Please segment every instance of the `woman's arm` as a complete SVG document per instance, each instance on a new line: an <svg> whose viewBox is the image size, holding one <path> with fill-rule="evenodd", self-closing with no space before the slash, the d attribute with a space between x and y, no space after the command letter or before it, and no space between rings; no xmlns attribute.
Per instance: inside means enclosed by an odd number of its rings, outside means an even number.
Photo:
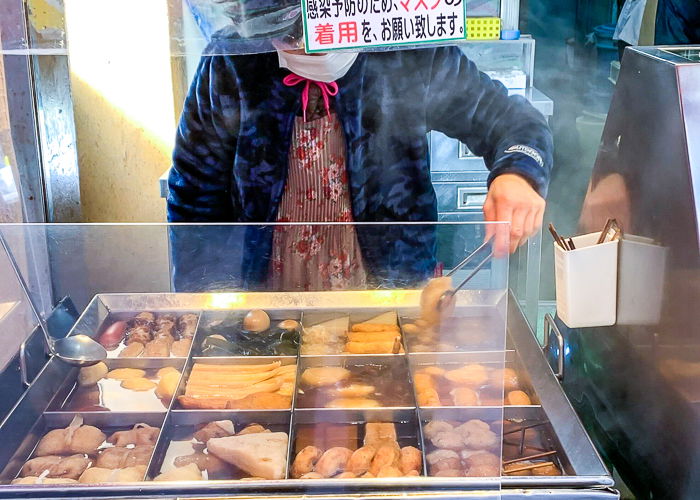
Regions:
<svg viewBox="0 0 700 500"><path fill-rule="evenodd" d="M507 247L513 251L541 226L544 205L552 164L553 142L551 132L544 117L522 96L508 96L506 88L483 73L456 47L436 49L428 91L428 124L431 129L440 131L463 142L476 154L483 157L489 170L489 194L484 209L486 221L500 220L512 223L510 234L496 234L497 251L504 252Z"/></svg>
<svg viewBox="0 0 700 500"><path fill-rule="evenodd" d="M202 59L185 103L177 133L172 166L169 177L168 220L172 222L231 222L236 220L236 212L231 192L231 179L235 156L237 135L239 128L239 98L232 58L223 56L202 57Z"/></svg>

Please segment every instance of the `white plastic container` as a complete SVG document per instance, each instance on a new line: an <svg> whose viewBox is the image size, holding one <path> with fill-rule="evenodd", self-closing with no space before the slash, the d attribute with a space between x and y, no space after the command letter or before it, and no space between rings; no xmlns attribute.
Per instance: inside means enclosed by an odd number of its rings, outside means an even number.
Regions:
<svg viewBox="0 0 700 500"><path fill-rule="evenodd" d="M625 234L620 243L617 317L617 324L624 325L654 325L660 321L665 280L667 252L668 249L654 243L651 239Z"/></svg>
<svg viewBox="0 0 700 500"><path fill-rule="evenodd" d="M573 328L615 325L617 311L618 241L595 245L601 232L572 237L576 250L566 251L554 243L557 314L568 327Z"/></svg>

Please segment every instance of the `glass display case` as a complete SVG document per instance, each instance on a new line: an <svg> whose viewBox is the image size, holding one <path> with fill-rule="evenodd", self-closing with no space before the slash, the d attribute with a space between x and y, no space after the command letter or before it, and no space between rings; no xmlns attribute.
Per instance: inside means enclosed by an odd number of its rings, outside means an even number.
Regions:
<svg viewBox="0 0 700 500"><path fill-rule="evenodd" d="M534 494L556 498L616 498L609 475L571 409L507 286L507 258L492 258L487 244L463 267L443 268L444 277L434 282L416 263L425 258L435 268L434 248L474 229L471 224L355 224L357 234L371 232L386 259L368 268L366 285L344 290L271 287L269 277L256 283L248 271L262 260L267 271L275 273L259 244L261 231L336 231L348 225L0 225L3 248L0 263L13 286L3 290L1 325L10 366L18 360L27 390L7 370L1 374L3 387L19 384L3 394L6 415L0 429L5 445L0 453L0 499L39 494L43 497L251 497L344 494L403 496L413 490L428 498L477 495L483 498L526 498ZM34 294L27 286L24 241L39 235L45 240L51 277L41 283L57 297L70 297L81 312L68 329L57 328L54 314L31 316ZM87 335L105 347L105 360L88 367L75 367L56 356L45 356L44 331L53 337ZM434 306L446 289L458 287L471 274L478 276L456 292L451 314L449 300L436 317ZM476 248L452 244L449 248L459 262ZM433 241L425 255L414 242Z"/></svg>

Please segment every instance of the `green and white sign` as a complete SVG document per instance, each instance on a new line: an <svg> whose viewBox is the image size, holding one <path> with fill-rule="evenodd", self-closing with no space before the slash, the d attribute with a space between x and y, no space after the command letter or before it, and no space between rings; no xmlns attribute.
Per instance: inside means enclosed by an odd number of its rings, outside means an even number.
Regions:
<svg viewBox="0 0 700 500"><path fill-rule="evenodd" d="M466 36L466 0L302 0L306 52L326 52L331 50L363 48L464 40Z"/></svg>

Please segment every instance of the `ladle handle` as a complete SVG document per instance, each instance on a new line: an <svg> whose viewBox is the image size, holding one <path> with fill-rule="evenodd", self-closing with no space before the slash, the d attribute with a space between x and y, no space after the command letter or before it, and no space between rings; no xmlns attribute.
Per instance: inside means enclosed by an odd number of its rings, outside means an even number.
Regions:
<svg viewBox="0 0 700 500"><path fill-rule="evenodd" d="M40 314L29 292L29 289L22 275L18 265L12 253L9 248L1 230L0 233L0 244L5 252L16 277L33 313L37 320L46 340L49 349L53 354L53 341L49 335L48 330L43 318Z"/></svg>

